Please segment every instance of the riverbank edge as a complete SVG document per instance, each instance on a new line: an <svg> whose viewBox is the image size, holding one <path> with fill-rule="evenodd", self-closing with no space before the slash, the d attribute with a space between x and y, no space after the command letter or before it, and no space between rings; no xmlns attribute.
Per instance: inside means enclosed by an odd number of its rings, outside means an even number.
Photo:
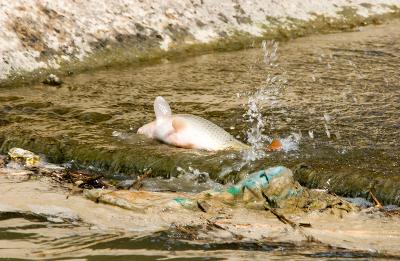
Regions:
<svg viewBox="0 0 400 261"><path fill-rule="evenodd" d="M12 72L4 79L0 79L0 87L7 87L31 84L43 81L50 74L55 74L61 77L66 77L73 74L109 68L116 68L130 66L143 66L166 61L176 61L199 55L215 52L233 51L260 46L261 41L266 40L284 41L313 34L352 31L356 30L361 26L382 24L391 20L400 18L400 2L398 6L394 5L386 6L391 12L361 16L356 8L349 6L342 6L335 16L322 15L310 12L312 18L308 20L288 17L280 18L273 16L267 16L264 23L257 23L256 27L262 32L255 34L238 29L226 31L216 38L206 42L199 41L187 30L180 28L171 29L169 37L173 39L167 49L162 47L160 36L144 36L140 39L132 35L124 35L122 39L104 39L96 44L92 42L93 50L82 58L77 58L72 55L66 59L61 59L62 54L55 51L42 50L42 53L48 53L38 58L41 62L45 61L45 66L32 70L19 69ZM57 63L49 62L51 58L60 61Z"/></svg>
<svg viewBox="0 0 400 261"><path fill-rule="evenodd" d="M161 231L177 233L176 240L186 240L188 235L198 244L218 243L227 242L266 244L284 242L297 245L306 249L315 246L325 247L334 254L339 250L346 254L367 257L398 258L399 252L396 247L400 237L397 228L399 224L398 212L386 212L373 208L365 209L360 212L353 212L339 215L332 210L323 212L317 211L306 214L294 214L289 216L301 224L310 224L303 227L292 227L267 211L244 207L240 205L234 206L224 205L223 210L213 209L209 212L197 211L184 208L177 204L169 206L156 202L152 202L150 207L145 210L141 209L127 209L115 204L106 204L85 198L75 185L57 182L58 178L57 173L46 172L43 176L24 170L9 170L0 168L0 175L2 199L0 203L0 216L9 217L1 220L10 223L9 218L18 217L17 222L23 219L40 221L48 223L48 229L52 229L52 224L70 224L84 228L78 231L84 234L90 233L117 234L127 238L132 237L132 232L136 231L135 236L155 235ZM52 249L46 252L48 257L54 255L58 257L70 254L58 249ZM36 254L44 253L43 245L30 245ZM166 192L149 192L153 197L159 193L158 200L164 201L161 196ZM66 234L55 234L58 240L62 241L70 235ZM3 248L0 252L3 256L11 254L7 248ZM93 190L108 194L107 190ZM126 191L123 193L147 193ZM12 256L17 258L20 256L14 252ZM24 257L38 257L31 254ZM151 214L150 222L146 222ZM151 197L147 200L155 200ZM386 240L389 236L392 240ZM383 231L387 233L378 233Z"/></svg>

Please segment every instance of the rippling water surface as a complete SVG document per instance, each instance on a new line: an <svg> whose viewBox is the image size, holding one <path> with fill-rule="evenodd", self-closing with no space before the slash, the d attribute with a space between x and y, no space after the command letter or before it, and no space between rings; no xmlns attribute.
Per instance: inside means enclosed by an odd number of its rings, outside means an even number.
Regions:
<svg viewBox="0 0 400 261"><path fill-rule="evenodd" d="M246 260L250 259L255 260L330 260L337 259L344 260L360 258L385 257L384 253L348 250L320 244L306 243L298 244L287 242L272 242L268 243L255 241L239 242L210 242L202 240L194 240L187 237L188 236L172 229L166 232L161 232L150 235L104 231L82 224L59 224L40 219L35 216L23 215L14 217L10 215L7 220L0 219L0 253L2 257L12 257L4 260ZM386 256L389 261L391 256Z"/></svg>
<svg viewBox="0 0 400 261"><path fill-rule="evenodd" d="M106 172L112 177L118 179L129 179L149 168L157 175L168 177L188 169L209 173L211 178L225 182L231 181L246 172L267 165L284 164L292 168L302 162L321 175L315 180L304 180L308 185L329 188L344 195L356 196L363 194L363 188L372 181L376 186L379 196L387 203L400 203L400 144L400 22L394 22L388 25L361 28L359 32L342 33L309 37L279 44L277 66L266 66L263 60L263 50L258 48L236 52L205 55L176 62L164 61L160 64L138 68L117 68L70 76L60 88L41 85L2 89L0 95L0 137L3 153L13 146L23 147L46 155L50 161L63 163L71 161ZM135 135L137 128L154 118L153 101L156 96L162 95L170 102L173 112L194 114L209 119L244 141L249 127L243 116L248 109L247 104L248 95L261 88L268 88L267 76L284 78L284 86L262 103L261 110L266 124L264 135L283 138L294 135L299 139L298 148L292 151L266 154L265 158L238 169L243 156L239 153L210 153L175 148ZM126 242L135 239L119 239L108 244L122 254L126 249ZM18 239L21 235L16 232L5 233L3 228L2 237ZM32 232L29 236L33 241L41 239L40 233ZM187 250L189 256L195 252L190 246ZM162 257L170 249L160 251ZM181 189L191 190L190 186Z"/></svg>

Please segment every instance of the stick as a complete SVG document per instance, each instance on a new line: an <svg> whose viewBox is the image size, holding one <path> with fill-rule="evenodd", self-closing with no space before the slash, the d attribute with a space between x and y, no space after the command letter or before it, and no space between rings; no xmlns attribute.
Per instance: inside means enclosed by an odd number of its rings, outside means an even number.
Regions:
<svg viewBox="0 0 400 261"><path fill-rule="evenodd" d="M144 174L138 176L136 180L136 181L133 182L131 186L129 186L128 191L130 188L134 188L136 190L140 190L140 188L141 188L143 184L142 183L143 180L151 176L151 170L147 171L145 171Z"/></svg>
<svg viewBox="0 0 400 261"><path fill-rule="evenodd" d="M292 221L288 219L283 215L277 212L275 209L271 208L265 207L266 210L268 210L278 218L281 222L285 224L289 224L291 227L295 229L295 228L299 227L299 225Z"/></svg>
<svg viewBox="0 0 400 261"><path fill-rule="evenodd" d="M373 192L374 191L370 190L369 193L371 196L375 204L375 207L381 209L383 208L382 204L380 202Z"/></svg>
<svg viewBox="0 0 400 261"><path fill-rule="evenodd" d="M278 220L285 224L289 224L293 229L299 231L301 235L303 235L309 243L310 242L320 243L322 242L311 235L310 235L305 232L302 227L311 227L311 224L307 223L301 223L297 224L297 223L292 221L287 218L282 214L278 213L276 209L272 208L271 208L267 205L269 201L272 201L268 198L269 197L263 193L265 192L262 192L263 197L267 200L265 205L264 203L264 209L270 212L276 216Z"/></svg>

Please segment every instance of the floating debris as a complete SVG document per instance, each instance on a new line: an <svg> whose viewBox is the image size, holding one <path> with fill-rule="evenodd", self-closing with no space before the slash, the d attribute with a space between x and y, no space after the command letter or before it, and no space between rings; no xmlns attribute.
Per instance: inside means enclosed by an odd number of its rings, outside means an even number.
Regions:
<svg viewBox="0 0 400 261"><path fill-rule="evenodd" d="M222 190L209 190L194 194L193 193L173 192L128 191L124 190L90 189L84 190L84 195L88 198L94 201L118 206L126 209L143 211L150 206L159 205L165 206L165 208L172 209L179 207L196 211L217 213L225 209L237 206L248 207L263 210L266 206L269 208L281 208L283 211L294 212L300 211L305 212L316 210L321 211L329 209L332 212L349 212L356 209L355 206L339 197L320 190L310 190L301 186L298 182L294 180L292 172L289 169L282 166L277 166L256 172L251 174L236 185L230 186Z"/></svg>
<svg viewBox="0 0 400 261"><path fill-rule="evenodd" d="M313 139L314 139L314 131L313 130L309 130L308 133L310 138Z"/></svg>
<svg viewBox="0 0 400 261"><path fill-rule="evenodd" d="M19 148L11 148L8 153L12 161L23 165L29 168L30 167L36 167L40 165L41 159L39 156L30 151Z"/></svg>
<svg viewBox="0 0 400 261"><path fill-rule="evenodd" d="M59 86L63 83L61 79L57 76L54 74L49 74L43 81L43 83L51 86Z"/></svg>

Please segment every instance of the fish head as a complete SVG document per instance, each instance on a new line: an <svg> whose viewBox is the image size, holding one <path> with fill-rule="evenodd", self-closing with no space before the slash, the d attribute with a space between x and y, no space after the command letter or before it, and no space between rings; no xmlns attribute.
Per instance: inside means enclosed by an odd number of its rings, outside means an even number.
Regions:
<svg viewBox="0 0 400 261"><path fill-rule="evenodd" d="M154 138L156 129L156 122L154 121L151 122L144 125L138 129L137 134L141 134L144 135L149 138Z"/></svg>

